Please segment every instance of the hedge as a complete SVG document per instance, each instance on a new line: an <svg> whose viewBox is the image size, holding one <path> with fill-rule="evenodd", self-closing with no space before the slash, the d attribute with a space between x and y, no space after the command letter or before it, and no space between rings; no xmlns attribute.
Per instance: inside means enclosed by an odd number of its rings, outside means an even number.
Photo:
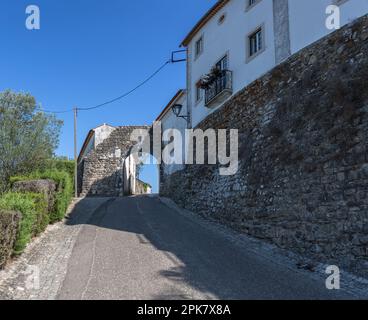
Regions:
<svg viewBox="0 0 368 320"><path fill-rule="evenodd" d="M48 202L48 212L52 212L54 208L55 204L55 196L57 187L55 181L48 179L38 179L36 180L28 180L15 182L13 183L11 191L21 193L41 193L46 195Z"/></svg>
<svg viewBox="0 0 368 320"><path fill-rule="evenodd" d="M14 184L15 182L31 180L38 179L49 179L54 181L57 185L57 189L55 199L55 204L54 208L50 214L50 223L54 223L60 221L64 218L73 195L73 181L69 173L53 169L51 170L46 170L42 172L35 172L27 176L20 176L11 178L11 183Z"/></svg>
<svg viewBox="0 0 368 320"><path fill-rule="evenodd" d="M72 180L73 183L74 179L74 172L75 168L74 161L70 160L52 159L51 159L47 161L42 171L63 171L67 172L70 176Z"/></svg>
<svg viewBox="0 0 368 320"><path fill-rule="evenodd" d="M31 173L26 176L18 176L10 179L15 191L5 193L0 196L0 268L2 268L11 254L18 255L22 253L27 245L33 237L38 235L44 231L49 223L54 223L63 219L66 213L73 194L73 180L74 164L72 169L73 162L60 160L52 161L54 168ZM61 168L66 170L57 170ZM56 192L54 192L55 188L56 183Z"/></svg>
<svg viewBox="0 0 368 320"><path fill-rule="evenodd" d="M27 193L17 193L9 192L2 195L0 199L0 209L20 212L22 215L14 248L14 254L17 255L21 254L24 250L26 246L33 237L44 231L49 223L49 218L47 210L47 200L45 194Z"/></svg>
<svg viewBox="0 0 368 320"><path fill-rule="evenodd" d="M0 270L4 267L6 263L13 253L13 249L16 241L21 215L20 213L13 211L4 210L0 210Z"/></svg>

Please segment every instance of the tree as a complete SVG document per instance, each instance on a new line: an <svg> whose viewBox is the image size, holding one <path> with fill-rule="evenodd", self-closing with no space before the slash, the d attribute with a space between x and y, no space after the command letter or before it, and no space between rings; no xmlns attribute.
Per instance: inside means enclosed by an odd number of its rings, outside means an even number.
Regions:
<svg viewBox="0 0 368 320"><path fill-rule="evenodd" d="M45 161L53 156L54 151L58 145L62 121L58 120L52 115L47 115L37 110L35 98L28 94L19 93L15 93L8 90L0 94L0 193L7 187L10 176L17 174L25 174L38 168L43 165Z"/></svg>

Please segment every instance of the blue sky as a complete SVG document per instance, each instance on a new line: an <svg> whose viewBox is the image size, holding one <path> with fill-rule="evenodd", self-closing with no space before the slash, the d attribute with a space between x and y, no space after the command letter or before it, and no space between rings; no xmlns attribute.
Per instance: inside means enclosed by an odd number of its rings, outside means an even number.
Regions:
<svg viewBox="0 0 368 320"><path fill-rule="evenodd" d="M7 89L30 93L47 109L56 110L95 105L120 95L142 81L170 57L171 51L178 49L180 42L197 21L216 1L212 0L140 0L136 1L118 0L28 0L2 0L0 14L0 37L1 41L0 62L0 91ZM169 66L155 79L128 98L102 109L79 114L78 142L80 147L90 129L104 123L115 125L135 125L150 124L178 89L185 86L185 64L181 63ZM73 157L73 114L59 115L64 122L58 154ZM38 5L41 11L41 30L30 31L25 28L25 8L31 4ZM154 169L147 169L147 180L151 180Z"/></svg>

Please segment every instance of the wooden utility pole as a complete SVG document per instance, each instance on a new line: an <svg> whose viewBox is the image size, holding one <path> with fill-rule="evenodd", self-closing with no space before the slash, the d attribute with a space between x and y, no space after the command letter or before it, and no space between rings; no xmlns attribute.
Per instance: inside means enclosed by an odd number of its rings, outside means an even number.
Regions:
<svg viewBox="0 0 368 320"><path fill-rule="evenodd" d="M78 196L78 164L77 145L77 114L78 110L75 106L74 111L74 152L75 170L74 174L75 186L75 198L79 197Z"/></svg>

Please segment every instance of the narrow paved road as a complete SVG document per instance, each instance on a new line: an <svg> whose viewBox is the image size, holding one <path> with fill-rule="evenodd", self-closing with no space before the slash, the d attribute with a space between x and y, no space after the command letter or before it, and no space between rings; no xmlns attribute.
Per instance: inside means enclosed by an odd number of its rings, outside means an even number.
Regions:
<svg viewBox="0 0 368 320"><path fill-rule="evenodd" d="M317 281L304 272L298 272L250 250L245 245L231 241L222 233L207 227L197 221L170 208L162 203L158 197L142 197L108 199L97 209L80 231L69 259L66 276L58 293L58 299L232 299L316 299L343 297L342 291L339 296L325 288L324 281ZM78 224L78 218L72 216L68 223L72 225Z"/></svg>

